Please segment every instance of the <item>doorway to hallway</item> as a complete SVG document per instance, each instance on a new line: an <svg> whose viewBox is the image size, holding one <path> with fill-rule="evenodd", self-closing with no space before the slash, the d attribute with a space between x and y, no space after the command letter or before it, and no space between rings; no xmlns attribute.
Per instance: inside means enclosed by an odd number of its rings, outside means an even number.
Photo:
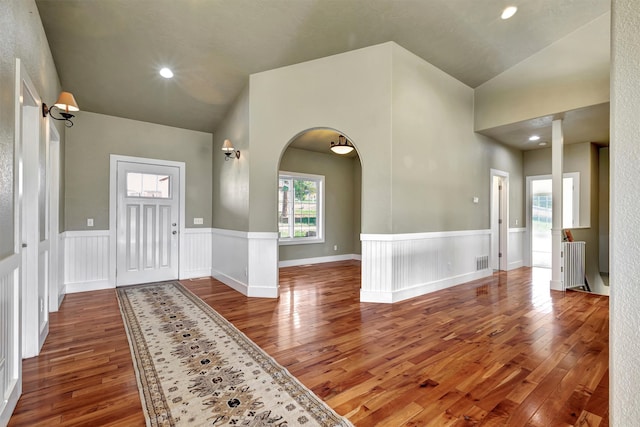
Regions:
<svg viewBox="0 0 640 427"><path fill-rule="evenodd" d="M529 227L531 240L531 267L551 268L552 252L552 239L551 235L552 221L552 180L550 175L527 177L528 184L529 216ZM573 228L579 226L579 173L566 173L563 179L563 229Z"/></svg>

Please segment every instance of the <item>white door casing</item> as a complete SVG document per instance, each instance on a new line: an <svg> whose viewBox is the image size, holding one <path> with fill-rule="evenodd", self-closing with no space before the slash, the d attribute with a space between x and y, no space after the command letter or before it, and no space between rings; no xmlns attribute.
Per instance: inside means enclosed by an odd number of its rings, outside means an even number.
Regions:
<svg viewBox="0 0 640 427"><path fill-rule="evenodd" d="M501 270L506 271L508 268L508 235L509 213L508 203L509 185L509 173L491 168L490 175L490 205L491 245L490 266L495 270Z"/></svg>
<svg viewBox="0 0 640 427"><path fill-rule="evenodd" d="M116 249L115 262L117 273L115 280L116 286L178 279L178 273L180 233L184 227L184 203L183 199L184 177L184 163L132 158L117 158L122 156L112 156L112 162L115 161L115 188L116 192L115 203L116 207L115 218ZM161 184L167 184L167 192L161 196L158 192L127 194L127 178L133 181L140 179L146 182L155 180Z"/></svg>
<svg viewBox="0 0 640 427"><path fill-rule="evenodd" d="M48 310L49 302L48 293L49 235L48 212L49 191L47 187L48 177L48 149L42 128L41 101L33 84L24 70L22 70L20 79L22 104L19 112L21 116L20 151L21 161L18 167L18 178L21 191L21 209L20 220L22 263L21 267L22 311L22 357L26 358L36 356L39 352L48 333Z"/></svg>
<svg viewBox="0 0 640 427"><path fill-rule="evenodd" d="M49 311L53 312L57 311L64 295L64 289L60 276L59 264L60 260L59 251L59 199L60 177L60 139L58 131L54 125L54 121L49 120L46 139L49 150L49 179L47 180L49 191L49 201L47 205L49 209L49 245L50 249L49 254Z"/></svg>

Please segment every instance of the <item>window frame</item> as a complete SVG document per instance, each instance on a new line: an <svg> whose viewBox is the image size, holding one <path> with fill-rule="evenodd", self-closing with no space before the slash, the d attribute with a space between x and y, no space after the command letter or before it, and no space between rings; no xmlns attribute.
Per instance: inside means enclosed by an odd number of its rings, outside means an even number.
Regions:
<svg viewBox="0 0 640 427"><path fill-rule="evenodd" d="M323 175L285 171L279 171L278 178L278 193L276 207L276 215L278 219L278 239L279 245L287 245L308 244L325 243L324 231L325 227L325 176ZM316 225L317 229L316 236L306 237L280 237L280 223L279 219L280 205L279 199L280 189L279 183L281 179L302 180L308 180L317 182L316 219ZM292 225L290 223L290 231L295 225L295 218ZM290 209L293 209L295 203L292 201ZM292 181L291 189L295 188ZM294 235L295 231L290 234Z"/></svg>

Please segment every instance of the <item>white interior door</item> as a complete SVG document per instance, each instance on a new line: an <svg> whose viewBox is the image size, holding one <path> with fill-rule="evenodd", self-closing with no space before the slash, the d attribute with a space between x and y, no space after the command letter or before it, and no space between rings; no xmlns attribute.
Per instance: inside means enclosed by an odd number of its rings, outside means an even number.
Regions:
<svg viewBox="0 0 640 427"><path fill-rule="evenodd" d="M491 235L490 244L490 265L493 270L502 270L506 271L508 267L508 181L508 173L491 169L490 214Z"/></svg>
<svg viewBox="0 0 640 427"><path fill-rule="evenodd" d="M42 117L40 107L40 99L29 78L24 73L21 78L21 90L22 104L19 113L21 121L20 126L20 153L21 159L18 170L19 185L22 190L20 228L21 233L22 325L22 358L28 358L38 354L48 333L48 292L49 236L48 211L49 191L47 185L49 171L47 142L41 129Z"/></svg>
<svg viewBox="0 0 640 427"><path fill-rule="evenodd" d="M117 161L117 205L116 232L117 238L116 261L116 285L125 285L178 279L178 269L180 186L180 171L178 167L122 161Z"/></svg>

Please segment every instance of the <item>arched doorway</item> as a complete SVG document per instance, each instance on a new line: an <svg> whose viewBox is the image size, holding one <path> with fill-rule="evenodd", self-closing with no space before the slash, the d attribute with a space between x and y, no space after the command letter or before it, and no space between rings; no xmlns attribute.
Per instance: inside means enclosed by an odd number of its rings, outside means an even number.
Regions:
<svg viewBox="0 0 640 427"><path fill-rule="evenodd" d="M329 128L313 128L301 132L292 138L282 152L278 166L277 215L279 267L285 267L355 259L359 260L361 253L360 235L361 221L362 166L355 144L345 135L338 130ZM336 145L354 147L348 154L337 154L331 151L332 142Z"/></svg>

